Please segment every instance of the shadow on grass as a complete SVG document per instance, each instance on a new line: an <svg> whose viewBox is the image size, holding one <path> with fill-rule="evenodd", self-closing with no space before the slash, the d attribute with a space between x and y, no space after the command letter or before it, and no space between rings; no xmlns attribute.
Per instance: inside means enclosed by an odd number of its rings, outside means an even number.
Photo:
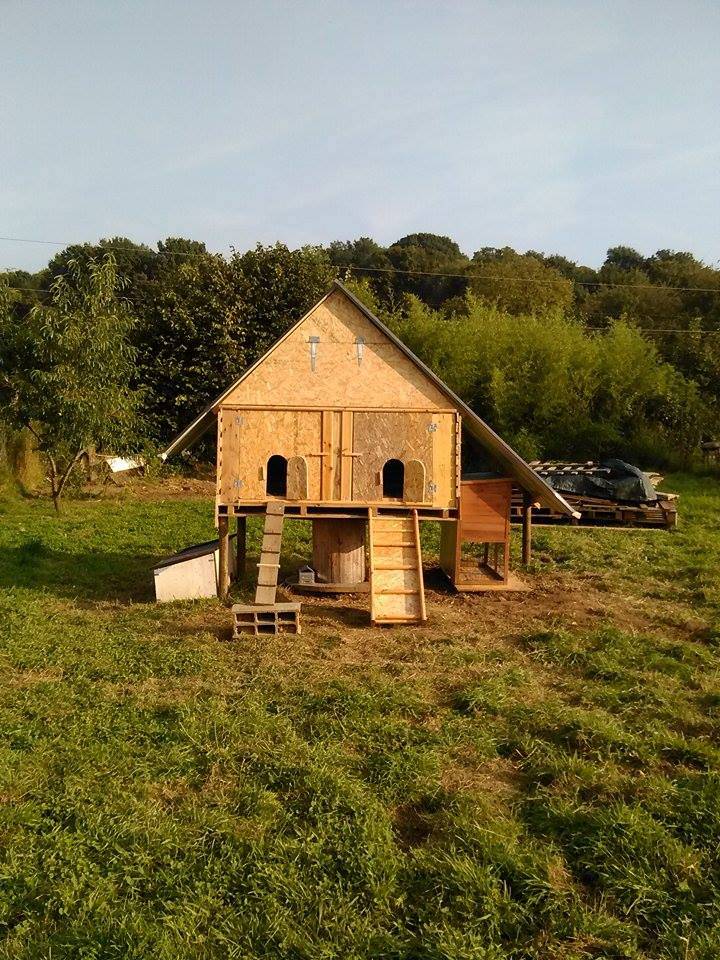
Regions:
<svg viewBox="0 0 720 960"><path fill-rule="evenodd" d="M153 566L161 559L158 555L96 552L70 553L53 550L38 541L30 541L19 547L5 549L0 556L0 588L17 588L43 591L59 598L99 601L117 600L127 602L149 602L154 600Z"/></svg>

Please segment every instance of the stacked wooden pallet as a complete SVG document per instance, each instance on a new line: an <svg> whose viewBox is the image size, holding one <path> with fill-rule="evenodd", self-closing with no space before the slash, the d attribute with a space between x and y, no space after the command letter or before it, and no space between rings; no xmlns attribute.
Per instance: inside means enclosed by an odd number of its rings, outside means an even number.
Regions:
<svg viewBox="0 0 720 960"><path fill-rule="evenodd" d="M677 524L677 495L658 492L658 501L634 504L621 503L608 498L597 498L579 494L561 493L565 500L582 515L580 521L573 521L569 518L545 508L533 509L533 521L540 523L572 523L579 525L654 528L673 529ZM533 461L529 464L544 478L565 473L596 475L610 474L610 469L602 467L593 461L578 463L551 461ZM511 508L511 521L520 523L522 519L523 494L519 489L513 489ZM664 479L659 474L651 473L647 475L654 487Z"/></svg>

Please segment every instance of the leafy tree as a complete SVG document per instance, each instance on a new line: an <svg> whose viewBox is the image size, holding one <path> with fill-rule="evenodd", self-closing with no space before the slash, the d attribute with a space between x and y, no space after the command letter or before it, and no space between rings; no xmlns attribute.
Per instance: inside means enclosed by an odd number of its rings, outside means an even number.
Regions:
<svg viewBox="0 0 720 960"><path fill-rule="evenodd" d="M456 243L448 237L429 233L415 233L402 238L388 248L387 253L393 268L398 271L411 271L407 273L398 272L393 278L396 303L400 303L403 294L409 293L418 297L431 307L437 309L447 300L464 294L468 284L463 275L467 272L468 260Z"/></svg>
<svg viewBox="0 0 720 960"><path fill-rule="evenodd" d="M134 338L137 350L135 382L147 387L145 409L151 436L159 441L167 441L223 389L246 366L246 342L241 303L227 261L218 254L189 257L163 257L139 316Z"/></svg>
<svg viewBox="0 0 720 960"><path fill-rule="evenodd" d="M139 286L153 276L156 254L151 248L144 244L138 244L127 238L119 236L100 240L97 244L73 244L58 253L49 261L48 266L39 276L43 287L48 287L57 276L75 276L77 266L86 267L90 261L100 262L107 254L112 254L116 270L116 274L123 287L123 294L134 302Z"/></svg>
<svg viewBox="0 0 720 960"><path fill-rule="evenodd" d="M613 322L607 330L592 332L557 308L515 316L468 293L464 310L450 315L432 310L416 298L408 298L402 314L386 318L407 344L526 457L545 456L595 458L609 455L639 458L641 462L677 460L677 453L693 450L702 429L708 429L711 414L696 385L666 363L640 328L624 319Z"/></svg>
<svg viewBox="0 0 720 960"><path fill-rule="evenodd" d="M509 248L498 250L494 248L484 248L473 255L470 272L470 289L475 295L505 311L515 314L529 314L551 309L569 310L573 303L573 284L556 269L547 265L539 256L531 253L522 255Z"/></svg>
<svg viewBox="0 0 720 960"><path fill-rule="evenodd" d="M261 355L328 290L336 274L325 251L321 247L307 246L292 251L285 244L277 243L271 246L259 245L243 254L233 253L229 265L242 307L245 333L246 362L252 362Z"/></svg>
<svg viewBox="0 0 720 960"><path fill-rule="evenodd" d="M615 247L608 249L604 266L607 267L614 267L622 271L644 270L646 263L644 256L634 249L628 246L619 245Z"/></svg>
<svg viewBox="0 0 720 960"><path fill-rule="evenodd" d="M135 339L138 350L137 382L148 387L146 406L152 437L165 442L233 381L329 289L334 273L324 252L313 246L294 251L280 244L233 255L230 259L188 246L188 241L168 241L162 246L153 286L144 302ZM171 256L183 251L193 256Z"/></svg>
<svg viewBox="0 0 720 960"><path fill-rule="evenodd" d="M138 408L143 394L130 386L135 354L129 339L134 320L125 303L118 298L119 286L115 261L109 254L101 261L91 259L83 264L69 260L66 273L54 279L49 303L35 306L23 320L13 311L6 290L0 308L0 415L12 429L27 428L35 437L39 451L47 462L52 497L56 510L70 476L83 455L93 446L119 452L138 442Z"/></svg>
<svg viewBox="0 0 720 960"><path fill-rule="evenodd" d="M367 292L371 291L374 304L381 304L385 309L392 310L395 306L395 287L391 261L386 250L370 238L362 237L354 241L335 241L328 246L327 253L331 264L338 268L341 278L346 282L352 280L365 283L363 289ZM352 270L353 266L362 269Z"/></svg>

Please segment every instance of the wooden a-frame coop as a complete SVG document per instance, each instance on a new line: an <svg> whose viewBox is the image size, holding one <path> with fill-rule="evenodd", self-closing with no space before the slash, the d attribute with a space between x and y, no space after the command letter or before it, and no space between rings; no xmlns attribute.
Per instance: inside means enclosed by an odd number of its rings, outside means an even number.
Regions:
<svg viewBox="0 0 720 960"><path fill-rule="evenodd" d="M524 491L524 560L529 556L531 506L537 503L576 517L570 506L343 285L337 281L324 297L169 445L163 459L189 446L217 422L217 476L216 519L220 538L219 596L227 595L230 520L236 517L239 569L245 562L246 517L265 516L265 530L258 572L257 605L274 604L283 520L288 516L313 522L313 563L317 590L350 592L370 589L372 623L420 622L426 619L419 527L421 520L441 521L441 567L457 590L509 589L509 528L512 485ZM484 469L471 480L462 480L461 449L464 441L472 450L475 463ZM469 560L462 549L466 544L478 545Z"/></svg>

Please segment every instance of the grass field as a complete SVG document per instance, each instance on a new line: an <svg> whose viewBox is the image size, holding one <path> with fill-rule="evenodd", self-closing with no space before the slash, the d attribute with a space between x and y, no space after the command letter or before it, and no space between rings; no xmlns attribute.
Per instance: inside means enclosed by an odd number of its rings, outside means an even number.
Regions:
<svg viewBox="0 0 720 960"><path fill-rule="evenodd" d="M681 493L681 527L674 533L537 529L531 593L509 596L458 598L437 588L428 592L429 626L370 630L363 601L324 600L303 604L303 636L233 643L228 611L215 601L155 607L149 568L155 558L212 535L212 506L207 500L75 500L58 520L47 501L0 500L0 956L7 958L394 958L403 960L629 957L715 960L720 954L720 488L718 480L677 476L665 484ZM307 556L307 529L289 530L285 560L290 565ZM426 555L431 562L436 530L426 530Z"/></svg>

